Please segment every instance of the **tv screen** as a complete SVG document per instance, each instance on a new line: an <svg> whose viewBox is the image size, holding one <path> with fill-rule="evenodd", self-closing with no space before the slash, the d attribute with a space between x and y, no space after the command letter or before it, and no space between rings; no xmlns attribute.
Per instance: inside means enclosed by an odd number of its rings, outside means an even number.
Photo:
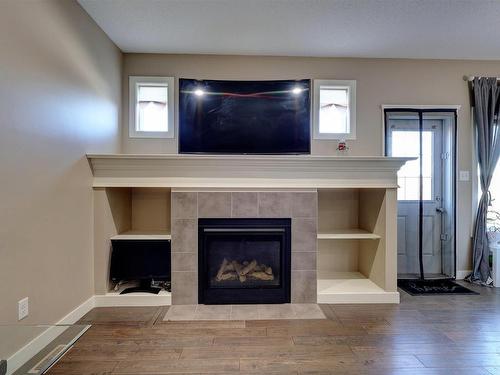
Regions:
<svg viewBox="0 0 500 375"><path fill-rule="evenodd" d="M171 256L170 240L112 240L112 247L110 277L112 281L129 280L145 280L150 279L171 281Z"/></svg>
<svg viewBox="0 0 500 375"><path fill-rule="evenodd" d="M232 81L179 79L179 153L271 154L310 154L310 80L252 81Z"/></svg>

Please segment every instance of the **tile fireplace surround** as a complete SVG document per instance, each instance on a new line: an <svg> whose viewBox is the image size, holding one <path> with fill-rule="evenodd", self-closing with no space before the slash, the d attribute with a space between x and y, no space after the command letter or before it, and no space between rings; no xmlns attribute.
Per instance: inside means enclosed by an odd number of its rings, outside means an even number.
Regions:
<svg viewBox="0 0 500 375"><path fill-rule="evenodd" d="M292 191L185 191L173 189L171 197L172 211L171 215L172 255L172 305L190 305L198 303L198 218L292 218L291 297L291 303L315 303L317 298L317 273L316 269L317 249L317 192L312 190Z"/></svg>

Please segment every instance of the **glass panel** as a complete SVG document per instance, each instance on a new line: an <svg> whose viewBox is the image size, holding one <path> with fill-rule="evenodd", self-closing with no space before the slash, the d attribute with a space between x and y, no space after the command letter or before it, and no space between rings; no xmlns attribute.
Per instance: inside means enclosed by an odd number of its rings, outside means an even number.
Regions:
<svg viewBox="0 0 500 375"><path fill-rule="evenodd" d="M500 212L500 161L498 161L490 184L490 191L492 198L492 205L491 209L496 210L494 211ZM480 194L479 192L479 196L480 198ZM500 222L499 224L496 225L500 225ZM480 186L479 189L480 191Z"/></svg>
<svg viewBox="0 0 500 375"><path fill-rule="evenodd" d="M444 235L441 239L442 265L442 273L447 276L451 277L455 276L455 193L455 174L454 161L456 157L455 152L455 113L433 113L434 117L439 116L442 120L442 147L441 152L447 154L447 158L440 160L435 165L442 164L442 172L441 189L436 192L435 195L441 194L440 206L444 208L444 212L438 213L441 218L441 225L440 232ZM437 175L438 171L433 173Z"/></svg>
<svg viewBox="0 0 500 375"><path fill-rule="evenodd" d="M417 160L408 161L398 172L398 200L420 200L419 187L420 167L419 148L420 140L419 131L394 130L392 133L392 150L391 155L395 157L417 157ZM422 131L423 164L422 168L423 186L423 200L432 200L432 187L433 183L432 179L433 147L433 131Z"/></svg>
<svg viewBox="0 0 500 375"><path fill-rule="evenodd" d="M8 373L23 374L42 374L62 355L66 352L79 337L86 332L90 325L22 325L18 324L12 325L4 324L0 324L0 360L7 360ZM27 358L22 359L23 363L19 363L19 358L13 360L12 356L27 345L33 342L37 338L39 345L31 346L32 351Z"/></svg>
<svg viewBox="0 0 500 375"><path fill-rule="evenodd" d="M33 326L11 325L0 325L0 337L9 338L9 339L0 340L0 359L6 359L10 357L30 342L43 333L50 327L46 326Z"/></svg>
<svg viewBox="0 0 500 375"><path fill-rule="evenodd" d="M137 127L136 131L155 132L168 132L168 107L167 102L168 90L167 86L157 86L139 85L137 95L138 120L136 125Z"/></svg>
<svg viewBox="0 0 500 375"><path fill-rule="evenodd" d="M349 133L349 92L347 88L332 88L322 87L320 90L320 110L319 133Z"/></svg>
<svg viewBox="0 0 500 375"><path fill-rule="evenodd" d="M266 286L280 286L280 261L282 241L282 236L274 234L234 234L227 232L221 235L212 235L207 238L207 258L209 286L213 288L250 288Z"/></svg>
<svg viewBox="0 0 500 375"><path fill-rule="evenodd" d="M500 161L498 161L490 183L490 188L489 188L492 200L491 201L491 206L488 211L488 227L490 231L494 231L498 232L500 227ZM478 184L479 195L478 202L481 196L481 191L480 184ZM479 173L479 167L478 169L478 175Z"/></svg>

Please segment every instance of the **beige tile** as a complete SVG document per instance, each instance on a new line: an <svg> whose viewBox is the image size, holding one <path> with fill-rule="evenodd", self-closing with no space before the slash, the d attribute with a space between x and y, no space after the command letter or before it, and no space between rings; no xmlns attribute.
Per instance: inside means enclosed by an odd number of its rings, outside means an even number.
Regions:
<svg viewBox="0 0 500 375"><path fill-rule="evenodd" d="M292 218L292 252L316 252L317 246L317 223L316 219L296 218Z"/></svg>
<svg viewBox="0 0 500 375"><path fill-rule="evenodd" d="M190 252L197 253L198 241L198 234L197 219L180 219L178 220L173 220L172 225L171 233L172 237L172 253L177 252Z"/></svg>
<svg viewBox="0 0 500 375"><path fill-rule="evenodd" d="M266 218L287 218L291 217L292 193L288 192L258 192L259 208L259 217Z"/></svg>
<svg viewBox="0 0 500 375"><path fill-rule="evenodd" d="M172 219L197 219L197 192L173 192L171 200L172 210Z"/></svg>
<svg viewBox="0 0 500 375"><path fill-rule="evenodd" d="M230 319L233 320L258 320L259 318L258 305L232 305L231 308L231 312Z"/></svg>
<svg viewBox="0 0 500 375"><path fill-rule="evenodd" d="M295 319L295 314L290 304L263 304L259 305L258 304L259 319Z"/></svg>
<svg viewBox="0 0 500 375"><path fill-rule="evenodd" d="M291 263L292 270L317 270L316 261L316 252L292 252L292 256Z"/></svg>
<svg viewBox="0 0 500 375"><path fill-rule="evenodd" d="M291 271L291 297L292 303L316 303L317 299L317 280L316 271Z"/></svg>
<svg viewBox="0 0 500 375"><path fill-rule="evenodd" d="M198 253L194 253L172 252L172 270L179 271L189 271L198 272L198 263L197 265L198 257Z"/></svg>
<svg viewBox="0 0 500 375"><path fill-rule="evenodd" d="M231 195L231 209L232 207L231 217L238 218L258 218L258 193L254 192L233 192Z"/></svg>
<svg viewBox="0 0 500 375"><path fill-rule="evenodd" d="M233 320L233 321L256 320L300 319L326 319L320 308L317 304L267 304L265 305L253 304L247 305L172 305L167 312L163 320L166 321L190 321L194 320L207 321L207 326L209 325L208 321ZM242 326L244 329L244 322L241 322Z"/></svg>
<svg viewBox="0 0 500 375"><path fill-rule="evenodd" d="M297 319L326 319L326 318L319 306L316 304L291 304L292 308L295 314Z"/></svg>
<svg viewBox="0 0 500 375"><path fill-rule="evenodd" d="M194 320L196 311L197 305L172 305L167 312L163 320L166 321L173 320L171 321L186 320Z"/></svg>
<svg viewBox="0 0 500 375"><path fill-rule="evenodd" d="M174 271L172 274L172 305L189 305L198 303L198 279L197 272L178 272Z"/></svg>
<svg viewBox="0 0 500 375"><path fill-rule="evenodd" d="M195 317L196 320L230 320L231 305L198 305Z"/></svg>
<svg viewBox="0 0 500 375"><path fill-rule="evenodd" d="M198 216L201 218L229 218L231 214L231 192L199 192L198 195Z"/></svg>
<svg viewBox="0 0 500 375"><path fill-rule="evenodd" d="M317 192L298 192L293 194L292 201L292 217L317 218Z"/></svg>

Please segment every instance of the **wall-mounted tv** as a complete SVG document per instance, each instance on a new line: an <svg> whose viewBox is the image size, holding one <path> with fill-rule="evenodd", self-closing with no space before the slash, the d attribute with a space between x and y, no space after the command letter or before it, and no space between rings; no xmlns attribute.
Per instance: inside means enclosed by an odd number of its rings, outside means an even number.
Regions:
<svg viewBox="0 0 500 375"><path fill-rule="evenodd" d="M179 153L269 154L310 154L310 80L248 81L234 81L179 79Z"/></svg>

